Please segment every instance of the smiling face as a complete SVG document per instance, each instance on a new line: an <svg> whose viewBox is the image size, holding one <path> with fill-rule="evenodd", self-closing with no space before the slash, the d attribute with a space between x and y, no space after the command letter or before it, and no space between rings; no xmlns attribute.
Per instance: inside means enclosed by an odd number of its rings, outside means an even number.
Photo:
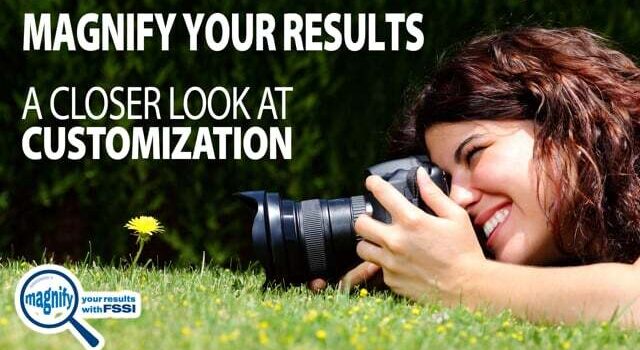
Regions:
<svg viewBox="0 0 640 350"><path fill-rule="evenodd" d="M451 199L466 210L469 214L474 226L488 236L487 247L494 253L496 260L519 264L542 265L552 264L562 257L555 243L545 212L550 202L544 198L550 198L553 194L542 178L539 197L537 191L537 178L533 159L534 133L533 121L467 121L451 123L439 123L427 129L425 133L427 147L431 160L451 175Z"/></svg>

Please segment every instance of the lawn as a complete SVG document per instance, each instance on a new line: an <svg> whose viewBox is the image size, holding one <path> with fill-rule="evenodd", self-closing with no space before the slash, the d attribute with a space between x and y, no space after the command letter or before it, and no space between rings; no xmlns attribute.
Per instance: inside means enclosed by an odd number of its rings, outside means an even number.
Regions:
<svg viewBox="0 0 640 350"><path fill-rule="evenodd" d="M141 293L143 310L140 318L131 320L88 320L106 339L105 349L243 349L281 349L285 348L308 349L529 349L637 349L640 339L639 332L621 330L612 323L588 324L573 326L531 324L515 318L508 312L492 315L479 311L473 312L462 308L448 309L436 305L419 305L385 292L368 292L364 290L350 294L331 289L316 295L303 288L261 291L263 276L258 268L238 272L211 266L190 269L172 268L136 268L130 271L115 267L72 264L66 267L75 272L86 291L130 289ZM30 330L20 322L14 310L13 295L18 278L31 267L28 263L1 259L0 264L0 349L82 349L69 332L53 335L41 335Z"/></svg>

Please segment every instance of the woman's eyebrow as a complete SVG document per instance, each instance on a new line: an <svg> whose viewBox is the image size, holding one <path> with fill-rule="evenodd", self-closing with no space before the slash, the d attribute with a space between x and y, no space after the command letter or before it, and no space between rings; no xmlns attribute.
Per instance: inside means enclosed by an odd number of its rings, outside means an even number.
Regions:
<svg viewBox="0 0 640 350"><path fill-rule="evenodd" d="M456 163L460 163L462 151L465 146L472 141L482 136L482 134L472 134L459 144L454 154L454 162Z"/></svg>

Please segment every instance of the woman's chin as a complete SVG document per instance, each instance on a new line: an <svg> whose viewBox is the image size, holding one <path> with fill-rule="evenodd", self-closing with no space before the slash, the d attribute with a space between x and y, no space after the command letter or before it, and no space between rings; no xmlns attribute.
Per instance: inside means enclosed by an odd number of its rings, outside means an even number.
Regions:
<svg viewBox="0 0 640 350"><path fill-rule="evenodd" d="M519 254L506 251L500 251L502 252L498 252L494 253L495 259L496 260L500 262L508 263L513 264L524 264L526 263L526 259L524 258Z"/></svg>
<svg viewBox="0 0 640 350"><path fill-rule="evenodd" d="M493 252L496 260L502 262L521 265L530 263L532 259L528 250L525 244L525 239L517 239L523 236L516 234L503 244L498 245Z"/></svg>
<svg viewBox="0 0 640 350"><path fill-rule="evenodd" d="M529 250L519 249L509 249L508 247L504 247L506 248L499 251L494 252L494 256L496 261L513 264L522 265L527 265L536 266L548 264L544 256L537 255L535 254L531 254Z"/></svg>

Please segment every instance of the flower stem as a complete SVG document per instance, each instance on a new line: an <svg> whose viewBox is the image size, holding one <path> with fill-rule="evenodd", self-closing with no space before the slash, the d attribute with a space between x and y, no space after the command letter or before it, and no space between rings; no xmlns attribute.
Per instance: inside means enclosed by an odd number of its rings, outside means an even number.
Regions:
<svg viewBox="0 0 640 350"><path fill-rule="evenodd" d="M130 268L137 265L138 260L140 256L145 243L145 241L143 240L139 240L139 248L131 264Z"/></svg>

